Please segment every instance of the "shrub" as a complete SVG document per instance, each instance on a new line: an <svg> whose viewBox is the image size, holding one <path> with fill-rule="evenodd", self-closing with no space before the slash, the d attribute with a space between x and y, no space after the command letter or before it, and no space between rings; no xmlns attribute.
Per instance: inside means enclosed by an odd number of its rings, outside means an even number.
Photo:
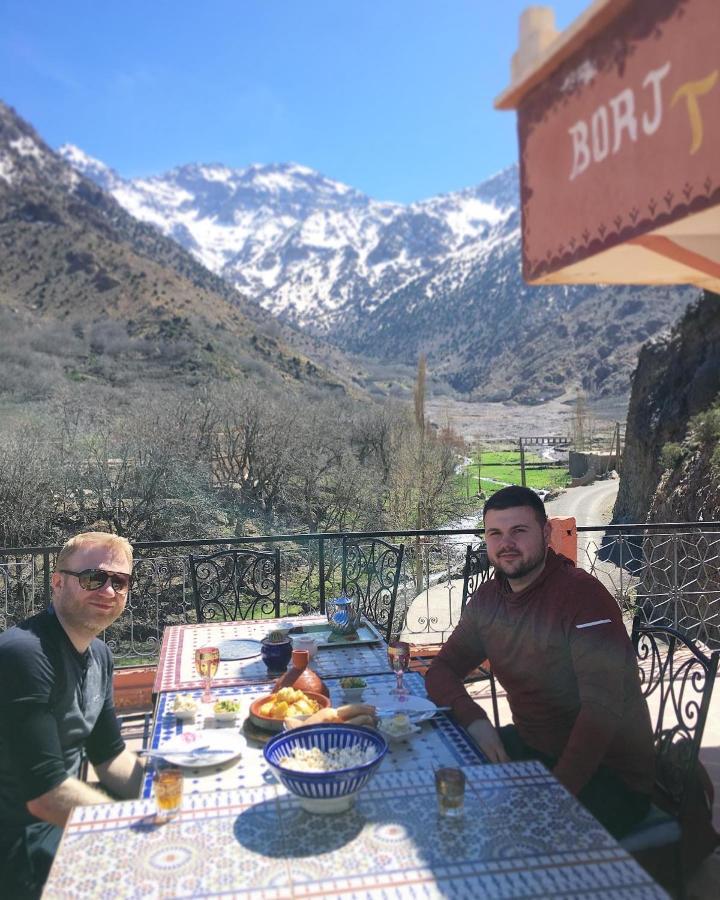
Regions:
<svg viewBox="0 0 720 900"><path fill-rule="evenodd" d="M673 469L677 467L683 459L684 453L682 446L675 442L668 442L662 447L660 458L661 464L664 469Z"/></svg>

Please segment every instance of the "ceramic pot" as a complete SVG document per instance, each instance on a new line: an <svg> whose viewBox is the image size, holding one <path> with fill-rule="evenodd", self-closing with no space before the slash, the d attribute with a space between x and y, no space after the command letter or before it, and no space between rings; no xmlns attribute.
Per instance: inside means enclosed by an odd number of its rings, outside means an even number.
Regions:
<svg viewBox="0 0 720 900"><path fill-rule="evenodd" d="M277 675L286 672L292 653L292 643L290 639L286 637L283 641L277 642L269 642L266 638L261 641L261 656L268 670L268 674L273 675Z"/></svg>
<svg viewBox="0 0 720 900"><path fill-rule="evenodd" d="M307 650L296 649L292 651L292 659L291 666L285 674L278 678L273 687L273 693L284 687L292 687L305 692L311 692L329 696L329 692L323 681L309 666L309 654Z"/></svg>

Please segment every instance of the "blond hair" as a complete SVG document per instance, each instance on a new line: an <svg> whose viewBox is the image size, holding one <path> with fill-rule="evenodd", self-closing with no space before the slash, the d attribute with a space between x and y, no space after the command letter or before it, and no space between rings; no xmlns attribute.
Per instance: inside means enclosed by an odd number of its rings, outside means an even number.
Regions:
<svg viewBox="0 0 720 900"><path fill-rule="evenodd" d="M62 547L57 557L55 568L59 570L75 552L88 545L99 545L109 547L124 553L131 569L133 561L133 548L129 541L124 537L106 532L93 531L78 534L69 539Z"/></svg>

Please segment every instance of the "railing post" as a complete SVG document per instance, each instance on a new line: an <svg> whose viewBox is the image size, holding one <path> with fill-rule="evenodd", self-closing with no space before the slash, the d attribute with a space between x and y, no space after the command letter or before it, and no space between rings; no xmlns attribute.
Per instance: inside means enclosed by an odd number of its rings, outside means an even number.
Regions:
<svg viewBox="0 0 720 900"><path fill-rule="evenodd" d="M43 552L43 564L44 570L43 574L44 596L44 601L46 605L49 605L50 599L50 555L49 550L45 549Z"/></svg>
<svg viewBox="0 0 720 900"><path fill-rule="evenodd" d="M325 615L325 594L324 571L324 538L320 536L318 543L319 583L319 597L320 613Z"/></svg>

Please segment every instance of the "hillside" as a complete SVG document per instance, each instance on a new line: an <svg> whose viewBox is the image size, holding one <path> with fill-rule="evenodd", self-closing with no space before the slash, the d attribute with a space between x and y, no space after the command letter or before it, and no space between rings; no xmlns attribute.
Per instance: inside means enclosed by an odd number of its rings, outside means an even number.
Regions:
<svg viewBox="0 0 720 900"><path fill-rule="evenodd" d="M128 388L143 383L196 385L206 379L261 374L268 384L301 383L345 390L347 365L336 352L278 323L179 246L150 226L133 218L110 196L59 158L13 110L0 102L0 319L2 339L0 395L4 400L42 400L77 382ZM310 351L319 347L329 365L311 358Z"/></svg>
<svg viewBox="0 0 720 900"><path fill-rule="evenodd" d="M517 166L513 166L475 187L409 205L379 202L303 166L275 164L233 169L219 164L183 166L151 178L127 180L73 146L61 151L74 166L107 188L126 209L178 241L206 265L274 314L365 358L414 366L421 351L428 355L430 371L460 393L478 400L510 400L534 404L582 385L590 398L627 398L631 374L642 342L665 331L699 293L692 288L600 287L528 287L521 278Z"/></svg>

